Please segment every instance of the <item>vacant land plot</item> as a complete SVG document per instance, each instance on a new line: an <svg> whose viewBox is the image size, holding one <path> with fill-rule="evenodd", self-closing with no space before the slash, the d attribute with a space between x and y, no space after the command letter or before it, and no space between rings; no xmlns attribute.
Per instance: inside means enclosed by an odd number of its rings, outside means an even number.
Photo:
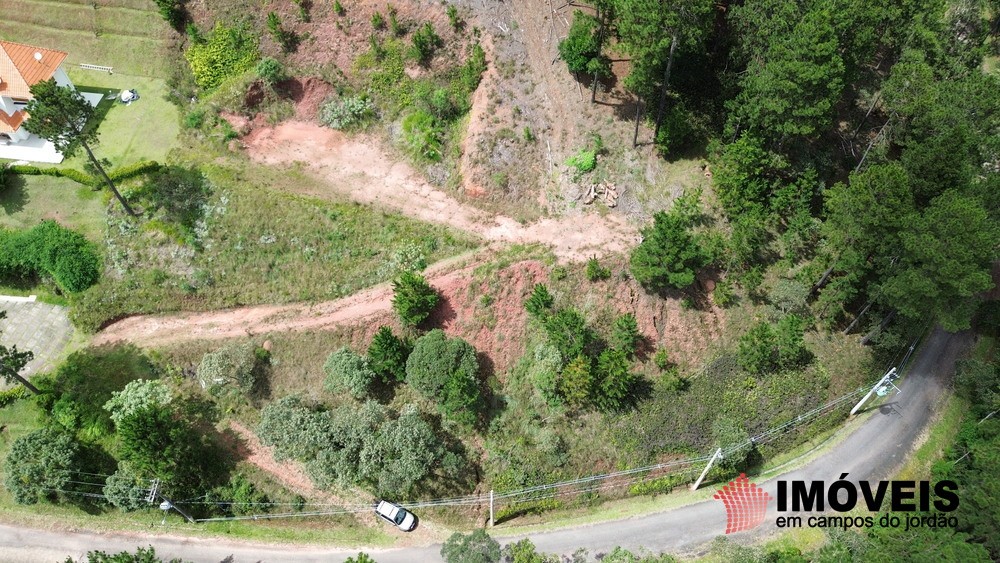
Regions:
<svg viewBox="0 0 1000 563"><path fill-rule="evenodd" d="M4 39L62 50L68 53L67 66L85 63L115 67L116 72L142 76L165 77L168 72L168 59L166 49L171 31L156 10L155 4L148 0L96 0L84 2L40 0L5 0L4 5L4 16L0 23L0 34Z"/></svg>

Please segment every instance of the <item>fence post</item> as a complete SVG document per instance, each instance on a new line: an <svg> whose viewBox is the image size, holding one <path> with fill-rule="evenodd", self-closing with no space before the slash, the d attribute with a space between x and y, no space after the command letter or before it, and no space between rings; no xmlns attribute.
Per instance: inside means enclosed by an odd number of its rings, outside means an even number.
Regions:
<svg viewBox="0 0 1000 563"><path fill-rule="evenodd" d="M705 468L697 480L692 486L691 490L694 491L698 488L717 458L721 457L722 453L721 447L717 449L717 450L709 460Z"/></svg>
<svg viewBox="0 0 1000 563"><path fill-rule="evenodd" d="M494 491L491 489L489 492L489 527L494 527Z"/></svg>

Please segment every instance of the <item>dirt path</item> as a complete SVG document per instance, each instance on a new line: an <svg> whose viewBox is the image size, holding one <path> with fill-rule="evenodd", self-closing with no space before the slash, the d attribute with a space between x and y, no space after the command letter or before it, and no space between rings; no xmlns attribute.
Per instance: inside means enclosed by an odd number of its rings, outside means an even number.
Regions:
<svg viewBox="0 0 1000 563"><path fill-rule="evenodd" d="M203 339L222 339L277 332L331 329L338 326L359 323L391 312L392 287L390 283L383 283L340 299L312 304L262 305L215 311L132 316L111 324L93 337L92 343L96 346L118 342L128 341L144 347L156 347L180 341ZM436 287L448 285L458 278L467 275L471 267L454 269L451 260L433 265L425 272L429 282Z"/></svg>
<svg viewBox="0 0 1000 563"><path fill-rule="evenodd" d="M303 121L290 121L271 128L257 129L244 139L248 154L255 161L271 165L286 165L300 162L323 181L321 187L286 186L282 188L316 197L345 196L360 203L379 205L424 221L444 224L478 235L491 242L514 243L539 243L550 245L559 258L565 260L582 260L592 256L626 251L638 242L638 229L616 216L582 212L558 218L546 218L525 226L506 216L494 216L460 202L429 184L408 164L394 161L381 150L374 139L352 138L334 130Z"/></svg>

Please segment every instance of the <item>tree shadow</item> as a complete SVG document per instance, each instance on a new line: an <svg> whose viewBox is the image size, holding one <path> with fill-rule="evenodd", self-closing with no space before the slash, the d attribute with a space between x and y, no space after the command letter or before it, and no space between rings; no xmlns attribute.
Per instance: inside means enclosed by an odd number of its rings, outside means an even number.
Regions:
<svg viewBox="0 0 1000 563"><path fill-rule="evenodd" d="M420 328L426 329L433 327L440 327L445 325L457 318L457 313L451 301L451 299L439 293L439 299L434 309L425 321L420 324Z"/></svg>
<svg viewBox="0 0 1000 563"><path fill-rule="evenodd" d="M7 172L4 175L4 180L0 194L0 204L7 214L12 214L22 211L30 200L26 187L26 180L20 175Z"/></svg>

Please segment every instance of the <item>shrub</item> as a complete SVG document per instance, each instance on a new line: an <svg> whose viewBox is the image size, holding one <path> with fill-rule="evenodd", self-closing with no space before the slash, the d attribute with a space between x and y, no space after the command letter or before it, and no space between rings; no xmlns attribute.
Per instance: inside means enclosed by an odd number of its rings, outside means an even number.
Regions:
<svg viewBox="0 0 1000 563"><path fill-rule="evenodd" d="M279 461L290 459L305 461L315 458L322 450L327 449L332 441L330 419L329 412L315 412L304 406L297 397L289 396L270 403L261 410L260 422L257 428L257 434L265 445L273 447L275 459Z"/></svg>
<svg viewBox="0 0 1000 563"><path fill-rule="evenodd" d="M0 277L30 277L44 274L52 277L61 290L73 293L83 291L96 283L101 273L101 262L95 246L80 234L65 228L52 221L44 221L28 231L10 231L0 230Z"/></svg>
<svg viewBox="0 0 1000 563"><path fill-rule="evenodd" d="M423 395L436 401L442 411L448 418L464 424L473 424L484 405L480 391L478 377L479 365L475 349L468 343L460 338L448 339L440 328L429 332L417 340L406 364L406 382Z"/></svg>
<svg viewBox="0 0 1000 563"><path fill-rule="evenodd" d="M150 484L149 480L143 478L135 472L127 462L122 462L115 473L108 477L102 490L109 503L125 512L133 511L148 507L150 504L147 500Z"/></svg>
<svg viewBox="0 0 1000 563"><path fill-rule="evenodd" d="M624 410L628 404L636 378L629 370L629 361L625 351L613 349L606 349L600 355L597 362L597 368L599 383L596 387L593 402L602 412L618 412Z"/></svg>
<svg viewBox="0 0 1000 563"><path fill-rule="evenodd" d="M593 334L587 325L586 321L580 313L574 309L569 308L560 310L547 317L544 322L544 327L550 341L558 350L563 359L569 360L581 355L593 340Z"/></svg>
<svg viewBox="0 0 1000 563"><path fill-rule="evenodd" d="M714 303L720 307L725 308L733 304L735 298L732 283L727 279L718 281L712 293L712 299Z"/></svg>
<svg viewBox="0 0 1000 563"><path fill-rule="evenodd" d="M43 428L18 438L12 444L5 463L5 485L17 504L34 504L43 499L55 497L55 491L65 490L70 480L70 471L78 469L77 458L78 444L69 433L49 428Z"/></svg>
<svg viewBox="0 0 1000 563"><path fill-rule="evenodd" d="M264 492L259 490L243 473L237 473L232 476L227 484L214 490L214 495L222 498L221 506L230 514L237 515L245 515L256 514L269 511L270 498Z"/></svg>
<svg viewBox="0 0 1000 563"><path fill-rule="evenodd" d="M256 383L256 356L254 352L254 347L250 342L227 344L216 351L205 354L197 370L197 377L202 387L217 391L227 384L234 384L242 391L246 393L252 391Z"/></svg>
<svg viewBox="0 0 1000 563"><path fill-rule="evenodd" d="M459 69L459 81L467 93L471 93L478 87L482 74L486 71L487 67L485 56L485 50L477 43L472 46L470 55L466 61Z"/></svg>
<svg viewBox="0 0 1000 563"><path fill-rule="evenodd" d="M453 30L458 31L462 28L462 22L458 14L457 8L453 5L448 5L446 9L446 13L449 19L449 23Z"/></svg>
<svg viewBox="0 0 1000 563"><path fill-rule="evenodd" d="M795 315L787 315L775 325L763 321L754 326L740 338L736 357L739 365L752 374L759 375L775 371L800 367L812 360L812 353L805 347L803 339L805 324L803 320Z"/></svg>
<svg viewBox="0 0 1000 563"><path fill-rule="evenodd" d="M133 471L144 478L158 478L164 481L164 491L176 491L185 490L190 493L200 490L227 470L226 462L218 456L202 441L203 434L195 429L186 421L167 408L151 406L125 417L118 426L119 447L120 459L128 463Z"/></svg>
<svg viewBox="0 0 1000 563"><path fill-rule="evenodd" d="M567 159L566 165L574 169L577 175L592 172L596 167L596 151L588 149L580 149L576 154Z"/></svg>
<svg viewBox="0 0 1000 563"><path fill-rule="evenodd" d="M437 293L426 281L424 277L413 272L405 271L394 282L393 308L404 324L415 326L425 321L437 304L439 297Z"/></svg>
<svg viewBox="0 0 1000 563"><path fill-rule="evenodd" d="M666 349L660 348L655 352L653 359L655 365L661 370L666 370L672 367L672 363L670 359L669 353Z"/></svg>
<svg viewBox="0 0 1000 563"><path fill-rule="evenodd" d="M587 261L586 270L586 276L589 281L593 282L610 279L611 274L610 269L601 265L599 261L596 257L592 257Z"/></svg>
<svg viewBox="0 0 1000 563"><path fill-rule="evenodd" d="M272 86L286 78L284 67L280 62L273 58L267 57L258 62L255 69L256 74L267 84Z"/></svg>
<svg viewBox="0 0 1000 563"><path fill-rule="evenodd" d="M567 64L569 71L575 73L587 71L593 65L592 61L600 57L600 47L597 35L598 22L596 18L579 10L574 10L573 20L567 37L558 43L558 49L559 55Z"/></svg>
<svg viewBox="0 0 1000 563"><path fill-rule="evenodd" d="M27 389L21 386L17 386L6 390L0 391L0 408L7 406L18 400L29 397Z"/></svg>
<svg viewBox="0 0 1000 563"><path fill-rule="evenodd" d="M109 178L113 181L117 182L135 177L146 173L158 171L162 165L155 161L141 161L132 164L117 168L108 173Z"/></svg>
<svg viewBox="0 0 1000 563"><path fill-rule="evenodd" d="M567 364L561 374L559 385L560 393L568 405L581 408L589 403L593 385L593 377L590 358L580 354Z"/></svg>
<svg viewBox="0 0 1000 563"><path fill-rule="evenodd" d="M161 168L146 178L135 194L145 207L145 214L148 218L179 226L185 240L190 244L197 245L196 226L203 217L203 212L210 194L209 186L202 174L197 169L189 169L178 166L168 166Z"/></svg>
<svg viewBox="0 0 1000 563"><path fill-rule="evenodd" d="M346 12L344 8L339 0L334 0L333 5L333 12L338 16L343 16Z"/></svg>
<svg viewBox="0 0 1000 563"><path fill-rule="evenodd" d="M381 13L376 11L371 18L371 23L372 27L376 30L383 30L385 27L385 20Z"/></svg>
<svg viewBox="0 0 1000 563"><path fill-rule="evenodd" d="M671 288L682 289L694 283L696 270L707 264L708 257L700 246L697 239L689 232L690 222L678 213L657 212L654 216L654 225L643 230L643 240L632 252L630 260L632 276L644 286L657 290Z"/></svg>
<svg viewBox="0 0 1000 563"><path fill-rule="evenodd" d="M282 24L280 16L274 12L269 12L266 21L267 29L274 40L282 49L286 53L293 52L296 48L298 39L294 33L284 28Z"/></svg>
<svg viewBox="0 0 1000 563"><path fill-rule="evenodd" d="M374 372L385 382L396 381L404 382L406 375L406 362L412 348L409 342L396 336L388 326L381 326L371 341L367 352L369 364Z"/></svg>
<svg viewBox="0 0 1000 563"><path fill-rule="evenodd" d="M349 130L365 123L375 116L375 106L370 100L362 96L351 96L337 100L330 100L323 105L320 110L320 121L329 127L339 130Z"/></svg>
<svg viewBox="0 0 1000 563"><path fill-rule="evenodd" d="M350 349L345 347L331 353L324 364L323 368L326 375L324 386L327 390L337 393L346 391L359 400L368 395L377 376L368 363L366 359Z"/></svg>
<svg viewBox="0 0 1000 563"><path fill-rule="evenodd" d="M532 293L526 301L525 306L526 310L534 317L541 319L550 311L554 303L554 298L549 291L546 285L537 282L534 287Z"/></svg>
<svg viewBox="0 0 1000 563"><path fill-rule="evenodd" d="M500 561L501 551L499 543L491 537L482 529L476 529L470 533L464 534L457 532L451 535L443 544L440 550L441 556L446 563L496 563Z"/></svg>
<svg viewBox="0 0 1000 563"><path fill-rule="evenodd" d="M437 49L443 45L443 40L435 33L433 26L428 22L426 22L414 32L412 37L414 56L421 64L427 64L432 58Z"/></svg>
<svg viewBox="0 0 1000 563"><path fill-rule="evenodd" d="M253 35L245 27L228 27L218 21L210 36L203 42L192 42L185 54L198 86L204 89L210 89L219 85L228 77L242 74L254 68L259 55L256 41Z"/></svg>
<svg viewBox="0 0 1000 563"><path fill-rule="evenodd" d="M403 144L414 157L433 162L441 161L442 155L442 130L435 117L425 109L419 109L407 115L402 121L402 138Z"/></svg>
<svg viewBox="0 0 1000 563"><path fill-rule="evenodd" d="M111 398L105 403L103 408L109 412L112 421L118 424L125 418L149 407L163 407L170 403L172 398L170 390L161 382L157 380L140 380L132 380L120 391L114 392Z"/></svg>
<svg viewBox="0 0 1000 563"><path fill-rule="evenodd" d="M642 336L638 328L635 316L631 313L627 313L617 318L613 323L610 343L612 347L623 352L629 358L633 357L641 340Z"/></svg>
<svg viewBox="0 0 1000 563"><path fill-rule="evenodd" d="M171 27L177 31L181 31L184 27L184 23L186 19L186 15L182 0L154 0L159 10L160 15L169 23Z"/></svg>

